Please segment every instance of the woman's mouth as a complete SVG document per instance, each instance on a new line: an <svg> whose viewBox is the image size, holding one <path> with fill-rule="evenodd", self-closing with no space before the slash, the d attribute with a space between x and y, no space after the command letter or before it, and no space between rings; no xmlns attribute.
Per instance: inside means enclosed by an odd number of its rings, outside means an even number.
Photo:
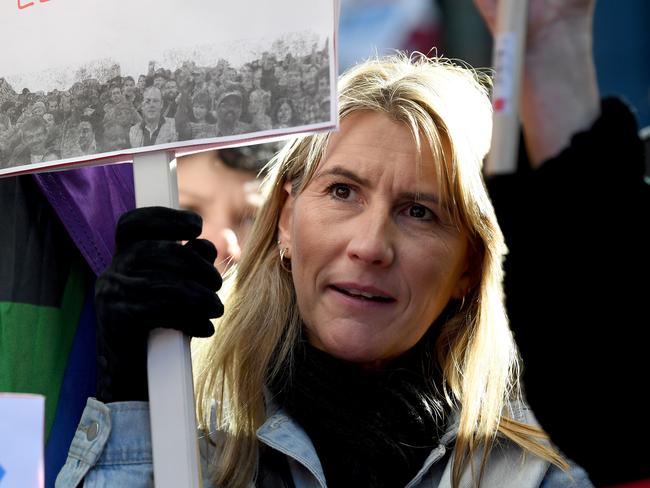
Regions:
<svg viewBox="0 0 650 488"><path fill-rule="evenodd" d="M339 285L330 285L329 288L346 296L365 301L381 303L390 303L395 301L395 299L389 295L376 289L366 288L361 288Z"/></svg>

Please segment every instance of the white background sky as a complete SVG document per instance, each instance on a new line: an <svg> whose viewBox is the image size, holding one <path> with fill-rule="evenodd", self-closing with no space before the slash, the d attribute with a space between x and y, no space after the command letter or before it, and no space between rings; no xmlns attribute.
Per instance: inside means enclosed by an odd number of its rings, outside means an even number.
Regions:
<svg viewBox="0 0 650 488"><path fill-rule="evenodd" d="M69 88L61 83L69 83L77 67L91 61L109 58L121 65L123 75L145 74L149 60L157 60L162 65L164 51L208 44L223 47L219 55L236 65L251 59L251 53L256 56L274 40L284 34L295 32L308 32L316 34L320 40L331 39L334 28L333 0L50 0L46 3L35 2L33 6L19 11L16 0L0 0L0 77L5 77L16 91L27 85L31 91ZM177 66L162 66L171 69ZM200 59L197 64L205 64Z"/></svg>

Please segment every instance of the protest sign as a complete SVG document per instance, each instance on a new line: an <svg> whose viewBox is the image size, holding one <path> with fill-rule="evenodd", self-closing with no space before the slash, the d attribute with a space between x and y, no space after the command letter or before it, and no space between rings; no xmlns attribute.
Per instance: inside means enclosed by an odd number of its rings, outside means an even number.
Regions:
<svg viewBox="0 0 650 488"><path fill-rule="evenodd" d="M83 164L132 160L133 154L158 150L203 148L336 127L336 83L335 32L337 4L331 0L279 0L272 2L215 2L208 0L170 0L162 3L151 0L5 0L0 5L0 41L5 48L0 63L0 176Z"/></svg>
<svg viewBox="0 0 650 488"><path fill-rule="evenodd" d="M513 173L516 169L519 138L519 104L526 34L526 25L528 1L504 0L499 5L497 16L497 28L493 53L493 65L496 71L492 100L494 110L493 115L493 126L491 146L485 168L486 175L505 174Z"/></svg>
<svg viewBox="0 0 650 488"><path fill-rule="evenodd" d="M44 414L44 397L39 395L0 393L0 487L5 488L41 488L44 481L43 470Z"/></svg>

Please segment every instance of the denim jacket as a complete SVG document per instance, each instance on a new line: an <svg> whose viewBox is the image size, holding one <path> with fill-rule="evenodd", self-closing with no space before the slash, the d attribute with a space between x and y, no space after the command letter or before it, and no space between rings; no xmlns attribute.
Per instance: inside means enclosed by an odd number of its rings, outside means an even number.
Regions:
<svg viewBox="0 0 650 488"><path fill-rule="evenodd" d="M135 488L154 487L148 403L142 402L121 402L104 404L92 398L88 401L69 451L67 460L56 481L56 488L76 488L83 479L83 487L92 488L110 486ZM566 473L533 455L524 455L519 447L505 439L500 439L492 449L484 473L481 486L489 488L593 488L584 470L575 466ZM287 456L288 471L296 488L325 488L326 484L323 470L313 445L306 432L280 408L272 412L257 432L258 441ZM405 488L435 487L451 488L451 461L458 424L452 421L450 426L441 438L438 446L433 449L420 470ZM218 434L210 436L200 434L199 441L204 488L217 488L209 479L209 462L213 457ZM257 486L264 488L284 487L286 478L261 466ZM527 409L519 408L514 418L531 423L535 420ZM472 486L469 467L462 477L460 486L464 488ZM480 457L474 460L474 464L480 467Z"/></svg>

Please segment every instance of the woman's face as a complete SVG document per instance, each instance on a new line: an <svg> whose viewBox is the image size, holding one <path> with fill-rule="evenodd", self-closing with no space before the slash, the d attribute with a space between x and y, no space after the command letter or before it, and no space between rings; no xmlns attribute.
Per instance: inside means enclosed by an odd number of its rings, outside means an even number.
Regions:
<svg viewBox="0 0 650 488"><path fill-rule="evenodd" d="M277 119L280 124L287 124L291 122L292 116L292 111L291 107L288 103L284 102L278 107L277 114Z"/></svg>
<svg viewBox="0 0 650 488"><path fill-rule="evenodd" d="M208 111L208 107L202 104L197 104L193 105L193 114L196 120L198 121L202 121L206 118Z"/></svg>
<svg viewBox="0 0 650 488"><path fill-rule="evenodd" d="M203 152L180 158L178 166L179 207L193 210L200 214L203 220L203 230L201 236L214 243L218 251L218 255L215 265L222 274L231 263L235 263L239 260L241 249L248 237L256 210L260 202L259 185L254 172L244 171L231 168L220 160L215 161L211 153Z"/></svg>
<svg viewBox="0 0 650 488"><path fill-rule="evenodd" d="M461 298L470 284L466 271L467 255L467 239L447 218L438 200L437 184L433 158L429 151L422 155L422 165L418 171L413 138L408 128L383 114L363 110L342 120L340 131L332 135L325 154L312 180L300 195L288 197L280 218L279 237L283 247L288 247L299 310L305 326L306 337L312 345L338 358L376 368L404 353L416 344L452 298Z"/></svg>

